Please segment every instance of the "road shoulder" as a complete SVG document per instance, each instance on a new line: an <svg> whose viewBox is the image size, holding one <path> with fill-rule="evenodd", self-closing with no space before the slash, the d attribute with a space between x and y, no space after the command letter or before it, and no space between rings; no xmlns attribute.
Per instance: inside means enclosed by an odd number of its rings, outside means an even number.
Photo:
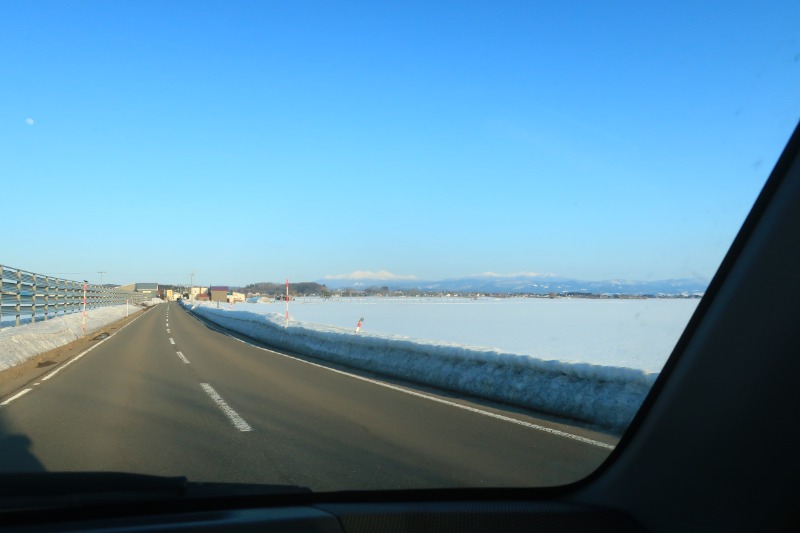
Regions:
<svg viewBox="0 0 800 533"><path fill-rule="evenodd" d="M89 348L98 342L104 333L111 335L151 308L149 307L133 313L127 317L104 326L99 330L85 337L49 351L34 356L22 363L0 371L0 398L7 396L58 367Z"/></svg>

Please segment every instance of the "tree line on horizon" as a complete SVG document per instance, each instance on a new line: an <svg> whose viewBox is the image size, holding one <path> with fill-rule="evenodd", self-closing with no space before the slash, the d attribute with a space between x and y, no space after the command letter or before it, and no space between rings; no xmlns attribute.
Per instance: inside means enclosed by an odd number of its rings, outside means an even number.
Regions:
<svg viewBox="0 0 800 533"><path fill-rule="evenodd" d="M301 282L293 283L289 282L289 288L290 294L294 296L307 296L314 295L328 297L336 293L346 293L353 292L353 289L343 289L331 290L326 285L313 282ZM239 291L247 293L276 294L284 294L286 289L286 283L262 282L248 284L244 287L238 288ZM357 292L368 295L381 294L387 294L391 291L388 286L373 286L360 289Z"/></svg>
<svg viewBox="0 0 800 533"><path fill-rule="evenodd" d="M330 292L325 285L314 282L301 282L293 283L289 282L289 289L290 293L295 295L304 296L315 294L319 295L325 293ZM285 293L286 287L285 283L260 282L249 284L239 290L243 292L258 293L266 294Z"/></svg>

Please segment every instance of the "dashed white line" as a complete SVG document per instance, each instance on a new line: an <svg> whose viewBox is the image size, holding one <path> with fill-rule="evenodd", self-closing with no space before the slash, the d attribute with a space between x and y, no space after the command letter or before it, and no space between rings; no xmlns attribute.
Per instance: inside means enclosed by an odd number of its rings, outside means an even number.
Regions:
<svg viewBox="0 0 800 533"><path fill-rule="evenodd" d="M169 339L170 343L174 345L175 343L174 339L170 337Z"/></svg>
<svg viewBox="0 0 800 533"><path fill-rule="evenodd" d="M190 364L189 360L179 351L176 352L176 353L179 358L186 364Z"/></svg>
<svg viewBox="0 0 800 533"><path fill-rule="evenodd" d="M166 331L167 333L171 333L169 328L167 328Z"/></svg>
<svg viewBox="0 0 800 533"><path fill-rule="evenodd" d="M33 389L29 388L28 388L21 391L9 398L2 402L0 402L0 406L4 406L10 403L16 399L31 391Z"/></svg>
<svg viewBox="0 0 800 533"><path fill-rule="evenodd" d="M208 383L201 383L200 386L217 405L229 419L238 430L244 432L252 431L252 429L245 420L240 417Z"/></svg>

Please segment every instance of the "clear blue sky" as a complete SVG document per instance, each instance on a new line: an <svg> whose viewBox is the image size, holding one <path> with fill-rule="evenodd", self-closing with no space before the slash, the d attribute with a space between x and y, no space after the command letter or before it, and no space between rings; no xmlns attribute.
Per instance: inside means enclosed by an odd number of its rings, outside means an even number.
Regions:
<svg viewBox="0 0 800 533"><path fill-rule="evenodd" d="M0 1L0 175L3 223L0 263L70 278L122 282L186 283L193 269L200 283L236 285L259 281L311 280L358 271L382 271L432 280L481 273L547 272L580 279L711 277L800 117L800 2L666 2L655 8L642 2L318 2Z"/></svg>

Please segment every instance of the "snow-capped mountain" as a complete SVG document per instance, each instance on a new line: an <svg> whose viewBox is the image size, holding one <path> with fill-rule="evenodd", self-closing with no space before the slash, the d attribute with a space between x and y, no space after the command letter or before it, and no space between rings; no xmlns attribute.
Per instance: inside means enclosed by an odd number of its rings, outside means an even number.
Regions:
<svg viewBox="0 0 800 533"><path fill-rule="evenodd" d="M596 294L655 295L703 294L708 285L707 281L695 278L672 279L651 281L619 280L586 281L560 277L549 274L527 274L510 276L490 274L434 281L428 281L413 279L326 279L318 281L331 289L351 288L357 291L372 287L387 287L391 290L408 290L485 293L532 294L540 294L572 292L582 292Z"/></svg>

